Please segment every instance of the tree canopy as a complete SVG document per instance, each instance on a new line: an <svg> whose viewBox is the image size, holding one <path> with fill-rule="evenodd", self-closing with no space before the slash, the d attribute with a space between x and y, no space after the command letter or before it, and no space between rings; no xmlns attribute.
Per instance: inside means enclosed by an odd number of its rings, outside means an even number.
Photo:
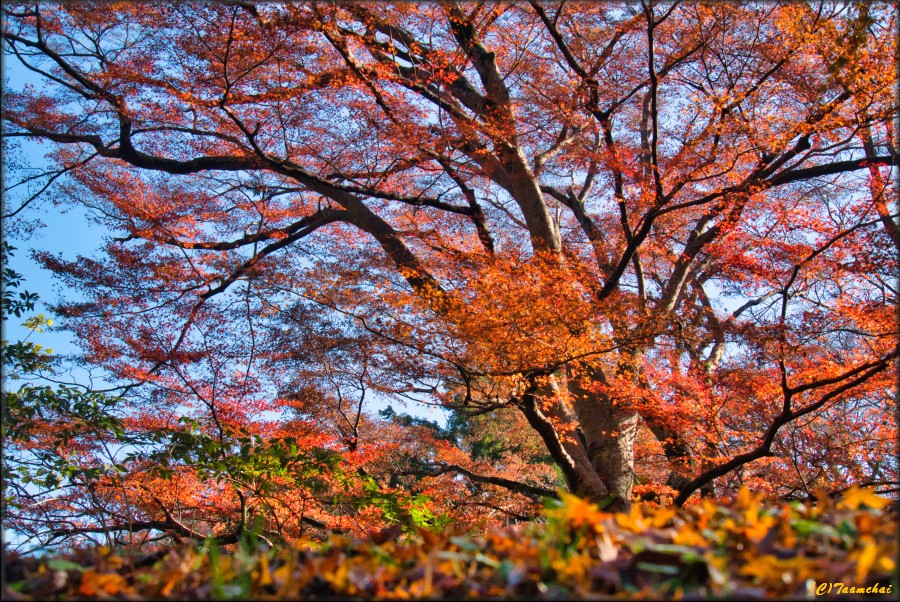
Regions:
<svg viewBox="0 0 900 602"><path fill-rule="evenodd" d="M228 540L251 528L262 537L289 537L308 529L366 530L383 524L428 525L525 520L560 487L612 509L627 509L635 498L676 505L749 487L787 500L867 484L895 487L898 264L896 11L887 3L367 3L230 1L218 3L6 3L3 36L6 60L21 62L41 83L4 94L3 134L9 155L21 139L45 141L52 169L38 176L12 173L30 192L9 199L3 217L21 227L46 203L82 204L108 239L93 257L37 256L79 299L61 299L55 309L84 347L84 359L122 387L85 402L98 414L77 412L85 428L73 429L71 403L15 405L27 418L10 453L30 458L38 445L54 451L45 472L69 466L58 492L18 489L8 523L43 539L215 535ZM446 425L383 409L402 400L447 411Z"/></svg>

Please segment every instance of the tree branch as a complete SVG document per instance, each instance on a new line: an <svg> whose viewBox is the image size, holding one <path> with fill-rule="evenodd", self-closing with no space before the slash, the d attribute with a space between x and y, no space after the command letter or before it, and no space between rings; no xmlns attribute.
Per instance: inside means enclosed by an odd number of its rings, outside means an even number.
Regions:
<svg viewBox="0 0 900 602"><path fill-rule="evenodd" d="M444 474L453 473L461 474L472 481L499 486L514 492L531 497L544 498L548 497L558 498L557 492L553 490L520 482L505 478L476 474L460 466L452 464L441 464L439 465L427 465L430 471L405 471L399 474L436 477Z"/></svg>
<svg viewBox="0 0 900 602"><path fill-rule="evenodd" d="M772 455L771 448L780 429L785 425L803 416L819 409L836 397L851 390L887 368L893 359L900 355L900 349L875 362L864 365L845 373L836 379L829 379L829 382L838 382L864 370L858 377L826 393L817 401L799 409L791 411L788 405L777 415L764 435L761 443L752 450L734 457L727 462L704 472L679 489L679 493L674 501L676 506L682 506L693 493L704 485L741 467L760 458ZM788 396L795 394L796 390L789 390ZM864 366L871 366L867 370Z"/></svg>

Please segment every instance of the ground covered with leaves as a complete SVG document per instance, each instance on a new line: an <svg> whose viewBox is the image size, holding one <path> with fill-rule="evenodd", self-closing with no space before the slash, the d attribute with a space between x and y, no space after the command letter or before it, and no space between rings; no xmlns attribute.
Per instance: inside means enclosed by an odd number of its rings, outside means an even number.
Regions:
<svg viewBox="0 0 900 602"><path fill-rule="evenodd" d="M363 538L336 536L324 542L301 540L288 545L271 547L254 543L250 535L238 545L219 547L210 541L173 548L149 555L100 548L38 558L19 558L7 555L4 599L90 598L109 599L311 599L532 598L553 599L751 597L812 597L823 594L847 598L850 591L892 599L898 590L896 560L898 553L897 515L889 500L854 487L836 502L823 496L814 503L768 503L744 491L733 501L717 504L707 501L679 510L636 505L629 513L610 514L581 499L563 494L561 501L549 503L543 521L493 530L479 536L421 530L411 534L392 529Z"/></svg>

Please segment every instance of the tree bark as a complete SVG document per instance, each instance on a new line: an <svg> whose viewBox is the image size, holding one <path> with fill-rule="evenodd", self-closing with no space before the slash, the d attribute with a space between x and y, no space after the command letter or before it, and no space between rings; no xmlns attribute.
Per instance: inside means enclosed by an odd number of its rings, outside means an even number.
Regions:
<svg viewBox="0 0 900 602"><path fill-rule="evenodd" d="M530 424L541 437L552 457L563 472L569 491L574 494L598 502L603 502L609 498L609 490L592 465L586 447L574 433L560 436L558 426L564 424L577 424L577 417L562 398L557 378L551 375L546 382L534 385L523 395L520 409Z"/></svg>
<svg viewBox="0 0 900 602"><path fill-rule="evenodd" d="M634 463L634 445L639 417L637 412L623 408L609 395L595 390L591 383L603 383L605 379L599 369L593 368L585 375L581 374L568 378L568 388L574 399L574 409L584 434L588 455L592 468L607 487L606 509L614 511L629 510L631 505L631 496L635 478Z"/></svg>

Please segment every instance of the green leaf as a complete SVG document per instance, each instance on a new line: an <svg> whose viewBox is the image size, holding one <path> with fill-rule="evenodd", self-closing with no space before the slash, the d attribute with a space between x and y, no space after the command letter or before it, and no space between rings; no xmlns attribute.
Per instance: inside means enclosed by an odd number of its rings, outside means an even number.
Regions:
<svg viewBox="0 0 900 602"><path fill-rule="evenodd" d="M48 561L47 566L49 569L59 571L75 571L83 573L88 570L88 568L74 562L60 558L54 558Z"/></svg>
<svg viewBox="0 0 900 602"><path fill-rule="evenodd" d="M657 573L671 575L677 575L679 572L679 568L671 565L664 565L645 562L637 562L635 565L636 568L647 572Z"/></svg>

